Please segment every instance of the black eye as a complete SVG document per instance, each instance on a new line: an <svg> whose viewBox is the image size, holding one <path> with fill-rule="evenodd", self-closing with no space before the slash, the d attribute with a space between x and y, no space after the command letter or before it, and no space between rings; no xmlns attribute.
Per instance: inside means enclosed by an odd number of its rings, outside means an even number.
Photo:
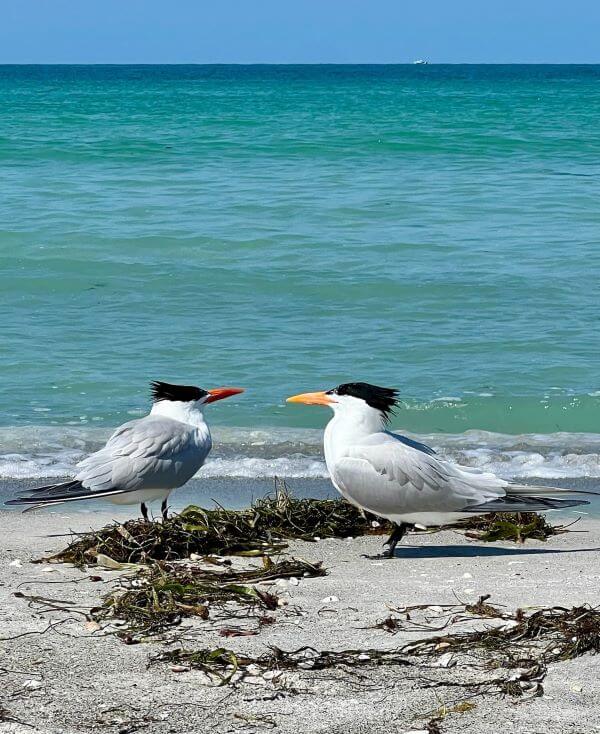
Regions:
<svg viewBox="0 0 600 734"><path fill-rule="evenodd" d="M335 388L325 392L325 394L329 395L338 394L337 388Z"/></svg>

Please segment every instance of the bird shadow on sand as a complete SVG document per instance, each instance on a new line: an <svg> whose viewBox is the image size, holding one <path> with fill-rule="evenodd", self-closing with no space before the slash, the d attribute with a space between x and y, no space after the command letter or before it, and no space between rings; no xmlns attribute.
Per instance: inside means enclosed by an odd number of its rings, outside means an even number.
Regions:
<svg viewBox="0 0 600 734"><path fill-rule="evenodd" d="M438 545L434 546L407 546L403 548L397 548L393 558L472 558L476 557L485 558L492 558L498 556L530 556L549 555L567 553L598 553L600 548L501 548L497 546L475 545Z"/></svg>
<svg viewBox="0 0 600 734"><path fill-rule="evenodd" d="M437 546L408 546L396 548L393 558L406 560L413 559L442 558L462 558L485 557L519 556L562 554L592 552L600 553L600 548L572 548L568 549L524 548L509 548L493 546L469 545L441 545ZM374 560L381 560L383 555L365 555L363 557Z"/></svg>

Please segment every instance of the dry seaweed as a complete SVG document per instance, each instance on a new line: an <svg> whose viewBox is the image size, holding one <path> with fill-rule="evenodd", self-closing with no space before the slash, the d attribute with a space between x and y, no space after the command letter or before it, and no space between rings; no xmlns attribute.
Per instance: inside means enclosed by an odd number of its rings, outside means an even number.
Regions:
<svg viewBox="0 0 600 734"><path fill-rule="evenodd" d="M562 525L554 526L548 523L544 516L533 512L523 513L495 513L472 517L456 523L453 527L464 530L467 537L486 542L505 540L521 543L528 539L532 539L544 541L549 537L559 534L569 532L566 526Z"/></svg>
<svg viewBox="0 0 600 734"><path fill-rule="evenodd" d="M428 734L442 734L442 731L440 727L440 724L442 720L440 717L435 717L426 723L426 730Z"/></svg>
<svg viewBox="0 0 600 734"><path fill-rule="evenodd" d="M208 554L257 556L277 552L287 547L286 540L296 539L311 541L317 538L342 538L370 534L390 534L392 527L388 521L380 519L376 522L342 499L326 500L293 498L284 483L276 482L275 493L258 500L247 510L230 510L220 507L210 510L191 505L165 522L147 522L141 519L113 523L99 530L78 534L65 550L39 561L68 562L81 568L103 556L117 563L145 563L153 561L186 559L192 554ZM467 531L465 536L482 541L509 540L522 543L528 538L543 540L558 533L568 532L566 526L550 526L542 516L532 513L507 514L501 513L471 518L452 526Z"/></svg>
<svg viewBox="0 0 600 734"><path fill-rule="evenodd" d="M402 618L391 614L386 618L376 623L373 628L385 631L393 635L400 631L413 631L420 629L435 631L440 631L457 622L468 620L475 616L482 618L513 619L513 615L507 614L496 607L486 602L491 596L487 594L479 597L478 601L472 604L457 603L440 605L436 604L420 604L397 608L389 607L394 614L401 614ZM445 619L441 624L436 617L437 624L432 624L432 619L427 617L422 621L413 617L414 611L435 611L445 614Z"/></svg>
<svg viewBox="0 0 600 734"><path fill-rule="evenodd" d="M0 723L7 723L18 724L22 727L30 727L31 729L35 729L35 726L13 716L11 712L2 704L0 702ZM11 731L8 728L7 731Z"/></svg>
<svg viewBox="0 0 600 734"><path fill-rule="evenodd" d="M192 505L164 522L146 522L140 519L108 525L100 530L81 534L64 550L42 561L70 562L80 567L92 562L100 554L120 563L145 563L151 560L174 560L188 558L191 554L254 555L277 552L286 547L285 539L313 540L317 537L342 537L389 532L391 526L384 522L375 526L354 507L342 500L297 499L291 496L284 484L277 484L275 493L258 500L247 510L229 510L219 507L210 511Z"/></svg>
<svg viewBox="0 0 600 734"><path fill-rule="evenodd" d="M257 657L253 657L222 648L215 650L205 648L197 650L189 650L178 648L162 652L150 658L150 666L164 662L190 669L200 670L208 675L231 679L234 673L239 671L243 675L252 672L312 670L316 671L340 667L351 668L368 665L414 665L407 656L402 657L395 651L366 650L320 651L308 646L292 651L285 651L272 645L269 652Z"/></svg>
<svg viewBox="0 0 600 734"><path fill-rule="evenodd" d="M278 596L248 584L295 576L320 576L326 573L320 563L312 564L302 560L290 559L274 562L265 556L262 567L240 570L226 569L212 570L188 564L154 563L138 570L135 574L122 576L119 581L120 587L105 598L102 606L92 609L92 616L96 621L119 620L123 625L118 634L130 643L137 638L161 633L171 627L178 625L184 618L195 617L207 619L224 610L233 615L236 609L271 611L278 607Z"/></svg>
<svg viewBox="0 0 600 734"><path fill-rule="evenodd" d="M423 719L429 719L425 724L427 734L442 734L441 726L450 714L464 714L473 711L478 705L468 700L462 700L450 705L443 703L435 710L416 718Z"/></svg>
<svg viewBox="0 0 600 734"><path fill-rule="evenodd" d="M487 600L491 597L490 593L479 597L478 601L474 604L469 604L465 605L465 611L470 614L476 615L481 617L500 618L504 615L497 607L487 603Z"/></svg>
<svg viewBox="0 0 600 734"><path fill-rule="evenodd" d="M575 658L587 653L600 653L600 610L586 606L581 606L568 609L557 606L537 611L528 616L518 609L507 624L479 631L445 635L411 642L404 648L413 654L424 655L438 655L441 643L446 651L470 653L485 652L488 658L487 663L493 662L496 667L521 667L526 663L537 662L548 663Z"/></svg>
<svg viewBox="0 0 600 734"><path fill-rule="evenodd" d="M556 607L540 610L527 616L520 610L516 611L509 624L483 630L431 637L407 643L399 648L387 650L372 649L332 651L303 647L293 651L285 651L273 646L267 654L254 658L221 648L217 651L176 649L162 652L150 659L150 665L165 662L199 670L228 682L238 670L243 676L252 665L254 672L311 670L315 671L334 668L353 669L359 667L390 666L417 667L430 666L438 659L463 653L469 660L470 667L477 666L484 671L508 671L503 675L467 682L443 681L431 685L448 685L481 690L495 689L499 693L514 696L541 695L547 664L578 657L587 653L600 653L600 611L588 606L568 608ZM451 667L439 664L434 667Z"/></svg>

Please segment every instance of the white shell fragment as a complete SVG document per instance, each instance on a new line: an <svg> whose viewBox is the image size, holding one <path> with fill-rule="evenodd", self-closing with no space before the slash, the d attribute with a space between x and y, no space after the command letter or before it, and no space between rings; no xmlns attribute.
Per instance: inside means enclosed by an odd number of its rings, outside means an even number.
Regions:
<svg viewBox="0 0 600 734"><path fill-rule="evenodd" d="M23 682L22 687L27 690L36 690L40 689L43 685L41 681L34 679L30 679Z"/></svg>
<svg viewBox="0 0 600 734"><path fill-rule="evenodd" d="M448 668L456 666L456 661L454 657L453 653L448 652L441 655L439 659L431 664L432 667Z"/></svg>

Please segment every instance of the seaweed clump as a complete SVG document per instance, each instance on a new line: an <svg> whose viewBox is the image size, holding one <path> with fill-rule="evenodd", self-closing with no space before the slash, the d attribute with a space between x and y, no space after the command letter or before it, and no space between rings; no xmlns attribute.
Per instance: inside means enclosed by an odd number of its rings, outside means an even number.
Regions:
<svg viewBox="0 0 600 734"><path fill-rule="evenodd" d="M588 653L600 653L600 611L588 606L570 608L556 607L540 610L528 616L518 609L512 616L510 623L485 630L435 636L407 643L399 648L386 650L371 649L332 651L303 647L289 652L272 646L269 652L257 657L237 654L225 648L192 650L178 648L162 652L152 658L150 664L169 663L187 669L198 669L221 683L230 681L235 673L256 675L274 671L316 671L334 668L352 670L358 667L391 666L444 669L452 667L452 658L462 653L471 668L478 667L488 675L482 679L463 682L443 680L428 683L435 686L450 685L482 692L492 690L505 695L522 696L526 693L536 696L543 694L542 683L549 663L572 659ZM494 676L490 678L489 671L495 671ZM508 672L499 675L502 669Z"/></svg>
<svg viewBox="0 0 600 734"><path fill-rule="evenodd" d="M94 562L100 554L118 563L146 563L150 561L169 561L188 558L192 554L204 555L208 554L257 556L280 551L287 546L285 540L296 539L311 541L316 538L344 537L389 532L390 526L385 520L374 525L353 506L342 500L296 499L283 484L276 486L275 494L259 499L247 510L230 510L220 507L210 510L191 505L180 513L161 523L136 519L121 523L113 523L99 530L80 534L62 551L41 561L68 562L80 567Z"/></svg>
<svg viewBox="0 0 600 734"><path fill-rule="evenodd" d="M291 558L275 562L264 556L262 567L240 570L226 568L215 571L189 564L155 563L139 569L135 574L121 577L118 589L106 596L102 605L92 610L93 620L100 621L118 619L123 626L118 633L121 638L130 643L136 641L141 637L159 634L180 623L184 618L195 617L205 620L218 614L233 616L241 609L244 613L272 611L278 608L279 600L276 595L250 584L282 578L325 575L326 571L320 563L315 564ZM231 629L226 636L235 636Z"/></svg>
<svg viewBox="0 0 600 734"><path fill-rule="evenodd" d="M543 515L531 512L522 513L494 513L473 517L457 522L453 527L466 531L464 536L481 541L490 542L506 540L523 544L528 538L543 541L552 536L568 532L567 527L562 525L555 526L548 523Z"/></svg>
<svg viewBox="0 0 600 734"><path fill-rule="evenodd" d="M508 624L479 631L428 638L408 643L405 647L411 654L428 655L437 655L441 644L445 651L471 653L478 651L494 656L494 665L504 667L520 667L525 662L550 663L572 659L587 653L600 653L600 613L598 609L584 605L569 609L557 606L537 611L527 617L520 608L512 615ZM479 602L486 602L483 596Z"/></svg>
<svg viewBox="0 0 600 734"><path fill-rule="evenodd" d="M102 557L117 564L181 560L196 554L259 556L280 551L287 547L287 540L313 541L317 538L342 538L373 534L389 534L393 527L389 521L364 515L355 507L342 499L325 500L293 498L284 483L276 483L275 493L255 501L250 508L243 510L230 510L220 507L210 510L190 505L180 513L162 522L147 522L141 519L130 520L124 523L115 522L99 530L79 534L64 550L39 562L68 562L82 568ZM507 514L500 513L471 518L451 526L466 531L465 536L482 541L508 540L522 543L528 538L542 540L559 533L568 532L566 526L553 526L547 523L543 516L532 513Z"/></svg>

